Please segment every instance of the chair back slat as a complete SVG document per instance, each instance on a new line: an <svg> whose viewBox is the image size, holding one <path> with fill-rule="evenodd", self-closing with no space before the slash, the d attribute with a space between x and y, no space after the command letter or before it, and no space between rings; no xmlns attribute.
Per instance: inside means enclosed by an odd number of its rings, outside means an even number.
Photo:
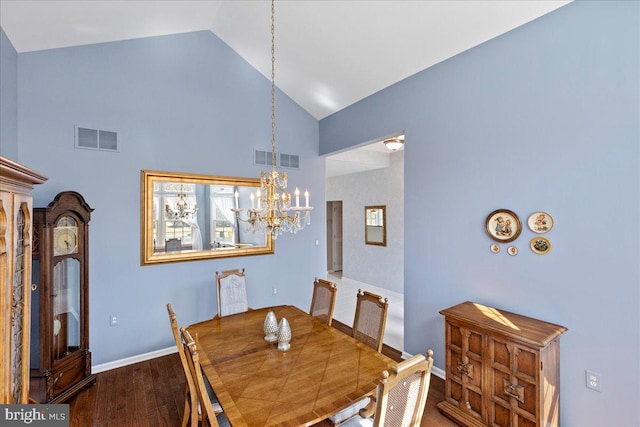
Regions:
<svg viewBox="0 0 640 427"><path fill-rule="evenodd" d="M391 373L385 371L377 389L377 398L373 426L378 427L408 427L419 426L424 412L428 393L433 362L433 350L427 350L427 357L421 354L416 355L400 363L392 368Z"/></svg>
<svg viewBox="0 0 640 427"><path fill-rule="evenodd" d="M310 310L310 315L318 318L329 325L331 326L336 299L337 287L335 283L322 279L315 278L313 294Z"/></svg>
<svg viewBox="0 0 640 427"><path fill-rule="evenodd" d="M384 333L388 308L388 299L372 293L359 289L357 296L356 311L353 326L353 337L379 352L382 350Z"/></svg>
<svg viewBox="0 0 640 427"><path fill-rule="evenodd" d="M221 317L237 313L248 311L248 301L246 285L246 277L244 268L240 270L227 270L220 273L216 271L216 282L218 305L218 313Z"/></svg>
<svg viewBox="0 0 640 427"><path fill-rule="evenodd" d="M207 419L211 427L219 427L218 422L214 408L206 388L199 359L198 349L197 351L196 343L190 334L185 328L181 328L181 337L183 345L189 357L187 358L190 371L195 383L198 397L200 403L201 417L204 426Z"/></svg>
<svg viewBox="0 0 640 427"><path fill-rule="evenodd" d="M188 359L190 358L185 351L181 338L176 315L172 305L168 302L167 308L173 335L178 350L179 356L185 377L187 386L187 390L189 402L189 406L185 411L185 422L187 419L187 409L190 413L189 417L192 426L198 426L197 399L197 391L189 365Z"/></svg>

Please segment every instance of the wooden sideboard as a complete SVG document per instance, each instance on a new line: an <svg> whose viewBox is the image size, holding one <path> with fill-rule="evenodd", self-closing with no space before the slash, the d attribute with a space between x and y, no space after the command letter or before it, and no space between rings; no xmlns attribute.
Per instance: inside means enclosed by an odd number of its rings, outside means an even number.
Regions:
<svg viewBox="0 0 640 427"><path fill-rule="evenodd" d="M0 336L0 404L28 403L29 377L30 304L31 282L32 217L32 201L31 192L34 185L43 183L47 178L37 172L6 158L0 156Z"/></svg>
<svg viewBox="0 0 640 427"><path fill-rule="evenodd" d="M439 312L445 316L446 364L445 399L437 405L440 411L461 425L470 426L511 426L526 427L559 425L559 402L560 390L559 359L560 355L559 338L568 328L472 302L465 302Z"/></svg>

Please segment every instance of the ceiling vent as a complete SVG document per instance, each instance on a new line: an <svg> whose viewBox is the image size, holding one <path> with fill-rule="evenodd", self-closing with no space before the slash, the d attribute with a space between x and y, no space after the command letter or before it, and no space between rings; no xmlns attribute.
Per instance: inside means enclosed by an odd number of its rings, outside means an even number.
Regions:
<svg viewBox="0 0 640 427"><path fill-rule="evenodd" d="M75 134L75 147L79 148L118 152L118 141L117 132L86 128L77 126Z"/></svg>

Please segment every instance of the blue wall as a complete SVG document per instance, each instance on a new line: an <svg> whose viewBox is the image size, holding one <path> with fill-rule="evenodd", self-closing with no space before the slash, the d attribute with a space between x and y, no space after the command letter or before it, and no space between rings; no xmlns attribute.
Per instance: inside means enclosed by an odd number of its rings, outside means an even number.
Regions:
<svg viewBox="0 0 640 427"><path fill-rule="evenodd" d="M16 161L18 157L17 116L17 53L13 46L2 29L0 27L0 155Z"/></svg>
<svg viewBox="0 0 640 427"><path fill-rule="evenodd" d="M405 350L414 353L434 348L437 367L444 368L444 322L438 311L467 299L564 325L569 331L561 337L561 421L564 426L640 426L640 363L639 184L640 104L640 2L579 1L413 76L327 118L320 122L320 154L331 153L381 136L405 132ZM524 222L531 213L540 210L551 213L556 225L546 236L552 243L551 253L541 256L530 251L529 242L535 235L526 227L514 243L520 254L509 257L506 243L499 254L493 254L483 225L487 214L500 207L514 210ZM586 368L602 374L602 392L594 392L585 387Z"/></svg>
<svg viewBox="0 0 640 427"><path fill-rule="evenodd" d="M246 267L251 307L288 303L307 309L310 302L313 277L325 275L324 214L324 160L318 157L318 122L283 94L277 91L277 150L301 156L301 170L289 172L289 184L309 189L315 207L311 226L294 236L281 236L276 242L275 255L244 257L140 267L140 169L221 175L258 177L262 168L253 165L253 148L270 150L271 124L270 82L209 31L18 54L18 124L20 139L20 162L48 176L50 181L34 190L34 206L46 206L60 190L78 190L94 210L90 224L90 341L94 365L173 346L165 305L172 302L182 326L211 317L217 312L214 271ZM119 153L74 148L74 125L119 132ZM120 326L109 327L109 317L118 315ZM271 295L273 286L279 287L278 295ZM315 247L316 238L323 242Z"/></svg>

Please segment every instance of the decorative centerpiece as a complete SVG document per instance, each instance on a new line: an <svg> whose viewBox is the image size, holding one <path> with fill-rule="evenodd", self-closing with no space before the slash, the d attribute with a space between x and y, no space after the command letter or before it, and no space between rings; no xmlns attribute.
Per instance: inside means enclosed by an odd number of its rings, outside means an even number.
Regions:
<svg viewBox="0 0 640 427"><path fill-rule="evenodd" d="M278 324L277 319L273 311L269 311L266 316L264 323L264 331L265 335L264 340L268 342L275 342L279 340L277 335L278 329Z"/></svg>
<svg viewBox="0 0 640 427"><path fill-rule="evenodd" d="M277 333L278 346L278 350L282 351L286 351L290 348L291 332L290 326L286 318L282 318L278 326Z"/></svg>

